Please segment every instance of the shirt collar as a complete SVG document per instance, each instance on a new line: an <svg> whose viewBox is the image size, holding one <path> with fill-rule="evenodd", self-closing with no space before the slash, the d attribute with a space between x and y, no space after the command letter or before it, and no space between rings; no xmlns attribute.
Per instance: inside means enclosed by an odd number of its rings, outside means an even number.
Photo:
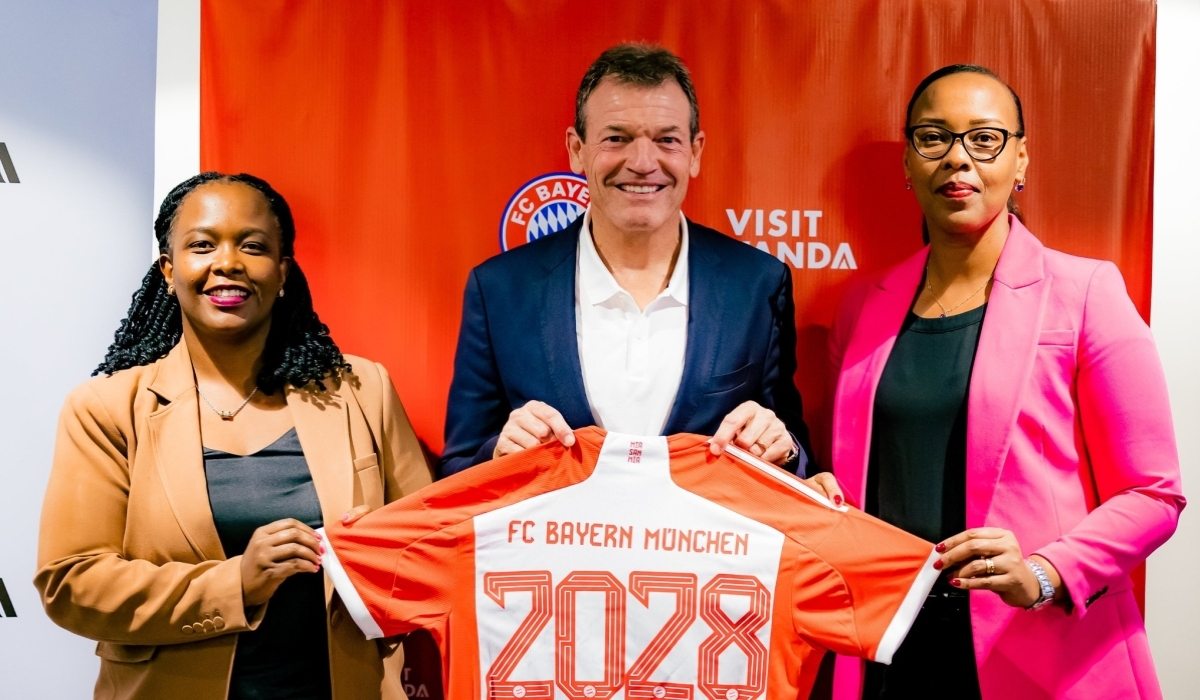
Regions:
<svg viewBox="0 0 1200 700"><path fill-rule="evenodd" d="M601 304L624 292L600 257L594 243L590 230L590 206L583 214L584 218L580 234L579 255L579 276L580 288L585 292L587 301L592 305ZM657 298L669 297L685 307L688 303L689 289L688 264L689 238L687 218L681 213L681 241L679 253L672 275L665 290Z"/></svg>

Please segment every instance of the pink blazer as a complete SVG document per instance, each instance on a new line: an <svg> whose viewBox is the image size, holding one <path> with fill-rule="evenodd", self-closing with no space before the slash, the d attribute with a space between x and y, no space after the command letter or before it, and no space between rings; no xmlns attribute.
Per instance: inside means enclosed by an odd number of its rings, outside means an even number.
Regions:
<svg viewBox="0 0 1200 700"><path fill-rule="evenodd" d="M1071 605L1028 612L1007 606L991 592L972 592L971 607L975 651L983 698L1161 698L1143 623L1132 590L1130 571L1173 534L1184 501L1166 384L1152 336L1128 296L1118 269L1110 263L1076 257L1045 248L1020 222L1010 216L1011 232L1000 257L974 364L968 402L966 525L1011 529L1027 556L1036 552L1054 564L1068 589ZM864 503L875 391L893 344L919 287L929 248L850 290L841 304L829 337L835 384L831 464L851 502ZM834 687L836 700L859 698L861 670L857 660L839 658Z"/></svg>

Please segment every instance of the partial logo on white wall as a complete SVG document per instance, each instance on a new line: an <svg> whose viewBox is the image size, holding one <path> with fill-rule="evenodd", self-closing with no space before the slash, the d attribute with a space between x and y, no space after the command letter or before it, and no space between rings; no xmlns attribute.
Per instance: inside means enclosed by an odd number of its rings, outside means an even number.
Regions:
<svg viewBox="0 0 1200 700"><path fill-rule="evenodd" d="M20 182L15 166L7 146L4 142L0 142L0 183L9 183L16 184Z"/></svg>
<svg viewBox="0 0 1200 700"><path fill-rule="evenodd" d="M5 586L3 579L0 579L0 617L16 617L17 613Z"/></svg>

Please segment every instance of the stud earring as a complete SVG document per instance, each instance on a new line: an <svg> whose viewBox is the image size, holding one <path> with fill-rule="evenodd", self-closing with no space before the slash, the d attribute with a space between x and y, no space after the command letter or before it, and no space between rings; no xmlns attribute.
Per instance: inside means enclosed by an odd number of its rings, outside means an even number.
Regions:
<svg viewBox="0 0 1200 700"><path fill-rule="evenodd" d="M175 295L175 288L173 284L169 284L167 288L167 294L173 296Z"/></svg>
<svg viewBox="0 0 1200 700"><path fill-rule="evenodd" d="M278 298L283 298L285 295L284 289L282 288L281 288L278 293Z"/></svg>
<svg viewBox="0 0 1200 700"><path fill-rule="evenodd" d="M1017 184L1015 188L1017 192L1022 192L1025 188L1025 180L1023 177L1022 180Z"/></svg>
<svg viewBox="0 0 1200 700"><path fill-rule="evenodd" d="M906 179L905 185L905 189L908 190L912 190L913 188L912 180L910 179Z"/></svg>

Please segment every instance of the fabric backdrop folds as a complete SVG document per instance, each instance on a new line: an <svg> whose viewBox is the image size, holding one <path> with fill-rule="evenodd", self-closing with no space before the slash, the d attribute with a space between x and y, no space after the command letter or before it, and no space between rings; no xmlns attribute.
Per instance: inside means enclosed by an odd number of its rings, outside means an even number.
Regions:
<svg viewBox="0 0 1200 700"><path fill-rule="evenodd" d="M763 248L794 266L800 385L815 438L825 432L826 334L837 299L853 275L891 265L921 246L919 213L902 172L904 109L913 87L932 69L955 62L982 63L1006 78L1024 100L1031 159L1027 188L1018 198L1030 229L1052 248L1116 262L1143 317L1149 318L1156 5L1152 1L942 0L686 1L611 0L599 6L563 0L478 0L467 2L202 1L201 162L204 169L251 172L267 179L291 201L298 225L297 259L310 278L318 311L343 349L387 364L418 434L432 451L439 451L465 277L471 267L500 251L498 231L506 205L523 184L543 174L566 171L565 130L573 121L574 93L587 66L607 46L630 39L658 42L682 56L693 72L707 143L702 170L684 206L689 217ZM829 260L845 243L854 260Z"/></svg>
<svg viewBox="0 0 1200 700"><path fill-rule="evenodd" d="M887 267L920 246L919 214L901 172L903 112L912 89L926 73L944 64L977 61L1011 82L1025 103L1031 160L1026 191L1018 197L1031 229L1051 247L1117 262L1144 317L1149 313L1155 8L1149 1L829 0L795 4L754 0L700 3L673 0L652 4L619 0L596 7L568 1L358 2L205 0L202 9L202 168L255 173L270 180L294 205L298 229L297 256L311 280L318 309L343 348L389 365L420 437L438 451L465 277L470 267L499 252L497 229L506 204L523 183L541 174L568 170L564 130L573 122L574 94L585 68L605 47L626 40L656 41L681 55L693 71L708 143L701 172L684 207L690 217L733 234L729 212L762 209L766 231L770 211L819 211L817 242L850 243L859 271ZM798 378L811 419L823 409L824 340L834 303L855 270L826 268L794 271L801 348ZM741 238L769 247L808 241L809 218L801 216L801 237L754 236L750 220Z"/></svg>

